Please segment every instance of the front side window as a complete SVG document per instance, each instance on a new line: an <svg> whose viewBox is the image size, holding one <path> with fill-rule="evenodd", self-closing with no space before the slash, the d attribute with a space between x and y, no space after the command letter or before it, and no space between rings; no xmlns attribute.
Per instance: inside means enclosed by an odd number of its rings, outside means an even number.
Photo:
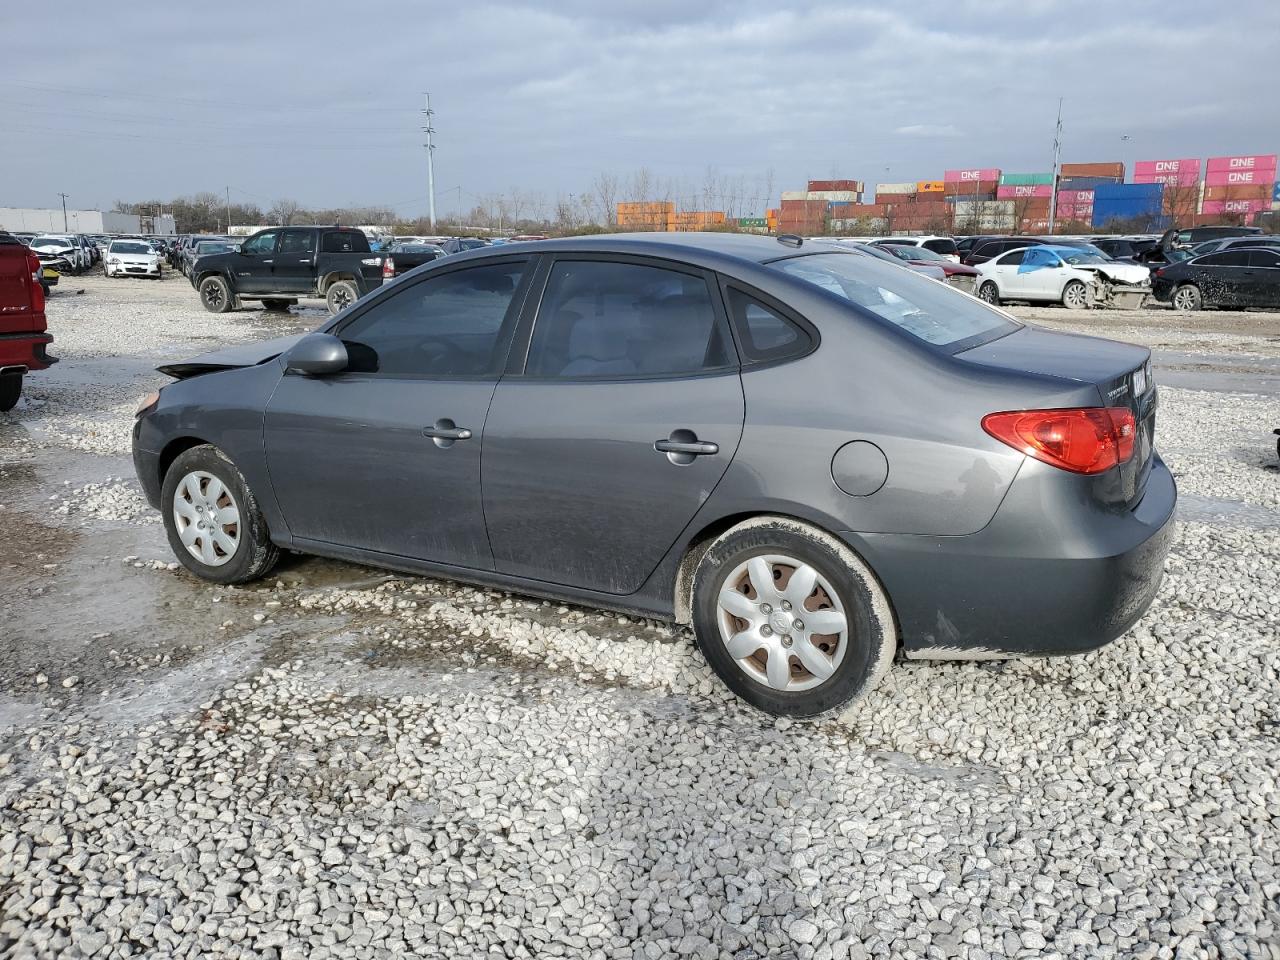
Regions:
<svg viewBox="0 0 1280 960"><path fill-rule="evenodd" d="M243 245L242 251L249 254L262 255L273 253L278 235L278 231L269 231L253 237Z"/></svg>
<svg viewBox="0 0 1280 960"><path fill-rule="evenodd" d="M350 371L400 376L446 377L485 376L501 370L514 321L513 298L526 265L524 260L483 265L426 278L378 302L337 332L348 348Z"/></svg>
<svg viewBox="0 0 1280 960"><path fill-rule="evenodd" d="M939 254L946 255L952 255L957 254L958 250L956 242L949 238L937 238L928 240L922 244L923 248L927 249Z"/></svg>
<svg viewBox="0 0 1280 960"><path fill-rule="evenodd" d="M551 271L530 344L526 370L528 376L575 378L676 376L723 368L729 364L730 350L704 277L641 264L600 261L558 261Z"/></svg>
<svg viewBox="0 0 1280 960"><path fill-rule="evenodd" d="M1003 313L947 285L883 262L854 254L823 253L789 258L770 263L772 267L836 295L865 311L927 343L939 346L953 346L995 338L1018 329L1022 326Z"/></svg>
<svg viewBox="0 0 1280 960"><path fill-rule="evenodd" d="M1001 266L1016 266L1022 264L1027 252L1025 249L1018 249L1000 257L997 262Z"/></svg>

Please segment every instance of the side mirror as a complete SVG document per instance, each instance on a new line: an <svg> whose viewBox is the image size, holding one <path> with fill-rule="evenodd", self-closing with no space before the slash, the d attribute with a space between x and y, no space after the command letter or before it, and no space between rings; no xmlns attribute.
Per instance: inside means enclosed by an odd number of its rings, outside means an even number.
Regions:
<svg viewBox="0 0 1280 960"><path fill-rule="evenodd" d="M320 376L337 373L347 368L349 362L346 347L340 339L328 333L312 333L302 338L286 355L286 372L295 372L313 376Z"/></svg>

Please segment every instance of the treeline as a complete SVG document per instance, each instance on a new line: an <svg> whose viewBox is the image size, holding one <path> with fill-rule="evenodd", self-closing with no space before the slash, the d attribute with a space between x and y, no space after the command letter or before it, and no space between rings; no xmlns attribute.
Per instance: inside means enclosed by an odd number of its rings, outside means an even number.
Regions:
<svg viewBox="0 0 1280 960"><path fill-rule="evenodd" d="M228 214L232 225L339 223L351 225L395 225L398 219L394 211L384 207L365 207L306 209L295 201L280 199L265 211L257 204L233 201L228 208L226 197L212 192L202 192L168 200L116 201L113 209L118 212L143 216L154 216L162 213L173 215L179 233L225 233L228 228Z"/></svg>

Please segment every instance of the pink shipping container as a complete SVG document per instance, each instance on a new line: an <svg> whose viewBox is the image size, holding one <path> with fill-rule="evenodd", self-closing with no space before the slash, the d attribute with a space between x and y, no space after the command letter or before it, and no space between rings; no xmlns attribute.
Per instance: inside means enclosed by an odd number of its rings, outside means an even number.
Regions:
<svg viewBox="0 0 1280 960"><path fill-rule="evenodd" d="M1255 170L1226 170L1210 171L1206 176L1205 182L1207 186L1221 186L1254 185L1274 182L1276 178L1276 168L1272 167L1268 170L1261 169Z"/></svg>
<svg viewBox="0 0 1280 960"><path fill-rule="evenodd" d="M1243 215L1250 216L1255 213L1271 210L1271 204L1270 200L1225 200L1223 201L1205 201L1202 205L1202 214L1207 215Z"/></svg>
<svg viewBox="0 0 1280 960"><path fill-rule="evenodd" d="M966 183L974 181L999 181L1000 170L995 168L974 168L972 169L965 169L945 170L943 181L949 183L961 182Z"/></svg>
<svg viewBox="0 0 1280 960"><path fill-rule="evenodd" d="M1095 192L1092 190L1060 190L1058 194L1058 199L1060 204L1084 204L1091 208L1095 198Z"/></svg>
<svg viewBox="0 0 1280 960"><path fill-rule="evenodd" d="M1138 183L1173 183L1181 185L1189 185L1199 180L1201 164L1199 158L1139 161L1135 164L1133 182Z"/></svg>
<svg viewBox="0 0 1280 960"><path fill-rule="evenodd" d="M1053 193L1053 186L1049 184L1041 184L1037 185L1003 185L997 187L997 199L1046 198L1050 198Z"/></svg>
<svg viewBox="0 0 1280 960"><path fill-rule="evenodd" d="M1186 173L1163 173L1135 175L1133 179L1133 183L1148 184L1158 183L1168 186L1174 186L1185 187L1194 186L1199 182L1197 173L1188 172Z"/></svg>
<svg viewBox="0 0 1280 960"><path fill-rule="evenodd" d="M1218 157L1209 158L1206 169L1209 174L1225 171L1269 171L1274 174L1277 168L1277 155L1245 155Z"/></svg>

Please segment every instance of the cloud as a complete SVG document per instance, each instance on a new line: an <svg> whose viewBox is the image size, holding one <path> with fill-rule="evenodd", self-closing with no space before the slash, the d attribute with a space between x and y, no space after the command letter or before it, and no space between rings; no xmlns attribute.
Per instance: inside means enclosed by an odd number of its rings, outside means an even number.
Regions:
<svg viewBox="0 0 1280 960"><path fill-rule="evenodd" d="M893 132L901 136L923 138L953 138L961 136L961 131L953 124L914 124L897 127Z"/></svg>

